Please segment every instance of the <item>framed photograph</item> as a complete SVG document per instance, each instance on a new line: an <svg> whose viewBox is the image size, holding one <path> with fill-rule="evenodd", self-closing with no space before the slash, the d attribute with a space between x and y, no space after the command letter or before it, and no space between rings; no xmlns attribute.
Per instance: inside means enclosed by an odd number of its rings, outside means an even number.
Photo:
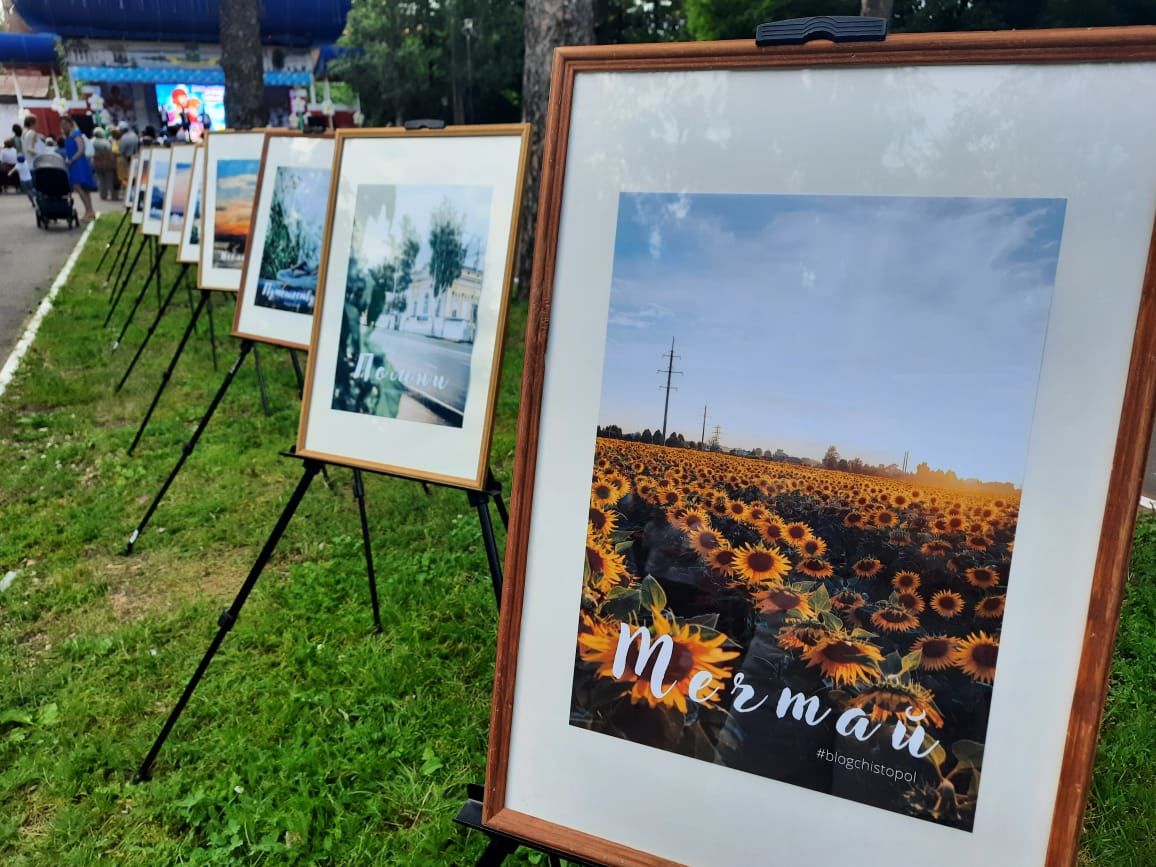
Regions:
<svg viewBox="0 0 1156 867"><path fill-rule="evenodd" d="M150 176L150 163L153 147L141 147L138 156L138 165L133 192L133 210L131 219L132 225L143 225L145 215L146 191L148 187Z"/></svg>
<svg viewBox="0 0 1156 867"><path fill-rule="evenodd" d="M1156 319L1156 116L1135 111L1134 94L1156 90L1156 27L889 37L885 42L758 49L752 42L562 48L555 56L532 287L484 812L488 825L602 864L893 864L897 852L933 852L936 865L1074 865L1154 406Z"/></svg>
<svg viewBox="0 0 1156 867"><path fill-rule="evenodd" d="M164 194L161 223L161 243L168 245L180 245L185 214L188 207L194 155L197 149L193 144L175 144L170 147L169 171Z"/></svg>
<svg viewBox="0 0 1156 867"><path fill-rule="evenodd" d="M134 155L131 159L127 174L128 182L125 186L125 190L123 203L126 209L132 208L135 198L135 192L138 181L138 177L139 163L138 156Z"/></svg>
<svg viewBox="0 0 1156 867"><path fill-rule="evenodd" d="M527 124L446 128L440 131L368 130L337 131L332 179L297 451L337 463L475 489L485 486L491 425L529 133Z"/></svg>
<svg viewBox="0 0 1156 867"><path fill-rule="evenodd" d="M333 137L304 136L282 131L267 133L255 198L256 202L233 327L233 335L298 349L308 349L318 280L334 152Z"/></svg>
<svg viewBox="0 0 1156 867"><path fill-rule="evenodd" d="M149 173L149 181L146 191L146 201L142 226L142 232L146 235L159 237L162 231L164 202L171 160L171 150L160 146L154 148Z"/></svg>
<svg viewBox="0 0 1156 867"><path fill-rule="evenodd" d="M182 223L180 243L177 259L179 263L198 264L199 272L202 217L203 178L205 158L205 145L199 144L194 146L189 187L189 203L187 207L187 214Z"/></svg>
<svg viewBox="0 0 1156 867"><path fill-rule="evenodd" d="M249 236L251 219L265 131L223 132L207 132L205 139L205 158L201 230L206 241L200 244L199 282L201 288L236 292L239 287Z"/></svg>

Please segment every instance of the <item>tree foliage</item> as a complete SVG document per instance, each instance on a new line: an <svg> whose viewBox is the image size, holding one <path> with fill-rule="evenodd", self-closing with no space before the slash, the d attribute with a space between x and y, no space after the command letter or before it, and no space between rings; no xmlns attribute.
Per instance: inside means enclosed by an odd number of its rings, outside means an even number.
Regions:
<svg viewBox="0 0 1156 867"><path fill-rule="evenodd" d="M685 0L687 27L692 38L703 40L712 39L753 38L757 25L768 21L820 15L857 15L860 10L860 0Z"/></svg>
<svg viewBox="0 0 1156 867"><path fill-rule="evenodd" d="M687 26L684 0L654 0L650 3L637 0L594 0L594 16L595 38L599 44L609 44L686 40L690 37Z"/></svg>
<svg viewBox="0 0 1156 867"><path fill-rule="evenodd" d="M429 273L434 296L440 306L442 295L462 273L466 255L466 247L463 241L462 219L446 199L431 215L429 239L430 255Z"/></svg>
<svg viewBox="0 0 1156 867"><path fill-rule="evenodd" d="M335 73L355 85L369 124L397 124L414 117L437 117L454 123L516 121L519 115L519 86L522 75L522 0L518 0L353 0L342 43L360 50L334 62Z"/></svg>
<svg viewBox="0 0 1156 867"><path fill-rule="evenodd" d="M891 27L893 31L922 31L989 30L1087 26L1106 26L1156 23L1156 0L894 0ZM684 0L687 30L695 39L751 38L758 24L769 21L818 15L858 15L861 9L861 0Z"/></svg>
<svg viewBox="0 0 1156 867"><path fill-rule="evenodd" d="M280 170L276 177L265 244L261 259L260 276L265 279L275 279L279 271L293 267L304 260L316 262L318 256L316 234L299 219L294 219L285 204L300 186L300 178L295 172Z"/></svg>
<svg viewBox="0 0 1156 867"><path fill-rule="evenodd" d="M898 31L940 31L1021 29L1055 27L1106 26L1156 23L1156 0L895 0L892 28Z"/></svg>

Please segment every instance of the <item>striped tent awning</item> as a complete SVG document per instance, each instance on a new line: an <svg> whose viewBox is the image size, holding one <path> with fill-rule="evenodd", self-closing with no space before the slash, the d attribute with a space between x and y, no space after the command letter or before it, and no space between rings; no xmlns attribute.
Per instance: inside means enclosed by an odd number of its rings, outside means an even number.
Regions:
<svg viewBox="0 0 1156 867"><path fill-rule="evenodd" d="M89 82L162 83L178 82L190 84L226 84L223 70L218 67L119 67L74 66L69 69L72 77L77 80ZM263 80L267 86L300 86L310 84L312 76L309 71L282 71L265 71Z"/></svg>

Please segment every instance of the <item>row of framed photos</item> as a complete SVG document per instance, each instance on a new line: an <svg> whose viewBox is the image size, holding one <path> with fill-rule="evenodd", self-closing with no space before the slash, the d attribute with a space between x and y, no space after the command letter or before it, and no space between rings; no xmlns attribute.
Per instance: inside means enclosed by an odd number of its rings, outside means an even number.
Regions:
<svg viewBox="0 0 1156 867"><path fill-rule="evenodd" d="M335 136L307 136L286 131L211 132L204 144L145 148L133 166L125 200L142 232L178 248L177 261L197 265L199 289L238 293L232 333L241 338L310 351L297 453L358 467L476 489L485 485L489 440L529 130L520 124L427 131L381 130L344 131Z"/></svg>
<svg viewBox="0 0 1156 867"><path fill-rule="evenodd" d="M1073 865L1100 720L1154 398L1156 326L1156 114L1135 111L1134 94L1156 92L1156 28L895 37L881 43L760 49L747 42L561 49L556 56L543 164L484 809L490 827L602 864L891 863L897 847L944 865ZM206 211L199 261L202 285L241 290L237 334L310 349L299 449L415 476L476 486L484 467L527 134L525 127L422 132L340 132L335 140L214 132L187 169ZM678 392L660 392L653 372L665 353L682 364ZM251 231L234 230L233 195L242 188L256 202Z"/></svg>

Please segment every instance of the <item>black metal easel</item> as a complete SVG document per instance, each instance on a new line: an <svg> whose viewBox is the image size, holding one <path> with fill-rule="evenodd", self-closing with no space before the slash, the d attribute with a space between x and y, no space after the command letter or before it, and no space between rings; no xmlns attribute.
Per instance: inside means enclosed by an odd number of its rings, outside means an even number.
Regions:
<svg viewBox="0 0 1156 867"><path fill-rule="evenodd" d="M98 262L95 270L99 271L103 265L110 250L114 247L121 236L122 229L129 218L129 210L126 208L115 230L113 235L107 243L101 257Z"/></svg>
<svg viewBox="0 0 1156 867"><path fill-rule="evenodd" d="M111 306L101 327L107 327L118 305L146 247L150 247L148 236L140 235L135 255L131 256L131 264L118 275L114 282L114 288L110 297ZM126 254L125 262L130 258Z"/></svg>
<svg viewBox="0 0 1156 867"><path fill-rule="evenodd" d="M127 451L131 455L137 446L183 352L190 338L195 331L197 321L209 303L210 290L200 290L201 299L193 310L185 330L167 367L162 373L160 383L147 410Z"/></svg>
<svg viewBox="0 0 1156 867"><path fill-rule="evenodd" d="M132 241L132 228L130 218L130 212L126 209L124 219L127 223L127 227L121 236L109 268L104 279L104 286L109 287L114 287L125 264Z"/></svg>
<svg viewBox="0 0 1156 867"><path fill-rule="evenodd" d="M166 295L159 308L154 319L148 328L145 336L135 353L125 372L114 389L114 393L119 393L139 360L180 286L185 281L190 265L182 263L180 272L173 282L168 294Z"/></svg>
<svg viewBox="0 0 1156 867"><path fill-rule="evenodd" d="M216 653L239 617L241 610L313 480L327 462L334 467L342 465L305 457L303 475L299 480L233 602L219 617L217 632L133 779L138 782L150 779L153 765L164 744ZM488 507L491 498L501 504L501 486L490 471L485 489L479 491L467 490L471 504L477 506L494 592L500 597L502 582L501 568ZM372 562L371 546L364 502L364 489L360 472L354 469L354 491L359 503L364 548L376 631L381 631L376 582ZM503 502L498 512L506 514ZM291 451L284 456L298 458Z"/></svg>
<svg viewBox="0 0 1156 867"><path fill-rule="evenodd" d="M153 241L154 257L151 269L147 275L123 325L112 345L113 350L118 349L142 302L147 293L150 282L155 282L159 302L161 295L161 270L165 253L168 248L160 245L159 240L154 237Z"/></svg>
<svg viewBox="0 0 1156 867"><path fill-rule="evenodd" d="M221 401L227 392L237 372L254 345L252 340L242 339L238 356L228 370L225 377L200 420L191 437L183 446L179 458L150 504L143 518L130 536L124 552L126 556L132 554L135 543L143 532L171 484L178 474L199 440ZM144 427L144 423L130 448L130 452L137 444ZM204 305L206 290L202 290L202 304L197 309ZM162 381L162 388L171 370L171 366ZM191 330L191 326L182 341L182 345ZM154 401L159 398L160 391Z"/></svg>

